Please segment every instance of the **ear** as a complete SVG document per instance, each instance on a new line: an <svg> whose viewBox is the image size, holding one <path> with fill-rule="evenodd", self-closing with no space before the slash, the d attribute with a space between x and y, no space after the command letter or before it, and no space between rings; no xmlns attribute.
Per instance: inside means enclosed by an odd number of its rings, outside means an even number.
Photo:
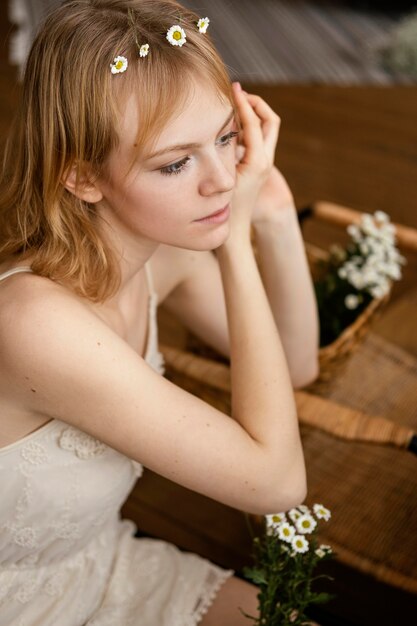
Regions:
<svg viewBox="0 0 417 626"><path fill-rule="evenodd" d="M103 199L103 195L97 184L96 179L93 175L90 167L86 164L82 165L80 169L78 180L77 179L77 163L73 163L65 173L62 178L61 181L65 188L77 197L87 202L94 203L98 202Z"/></svg>

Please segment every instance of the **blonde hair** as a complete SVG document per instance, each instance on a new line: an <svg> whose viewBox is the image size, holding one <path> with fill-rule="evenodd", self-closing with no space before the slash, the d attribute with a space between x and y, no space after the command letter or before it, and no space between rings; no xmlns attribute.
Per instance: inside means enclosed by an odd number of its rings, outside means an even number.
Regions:
<svg viewBox="0 0 417 626"><path fill-rule="evenodd" d="M227 98L235 109L229 75L209 35L199 33L197 26L198 16L173 0L73 0L63 4L46 18L33 44L27 61L20 103L6 147L0 183L0 262L18 256L22 260L30 257L33 272L67 284L77 294L97 302L103 301L115 293L120 285L119 264L111 247L101 231L94 205L81 200L64 188L62 181L69 168L75 165L78 178L85 163L98 175L104 171L109 154L119 144L116 129L122 105L129 93L137 93L140 125L137 139L138 153L155 140L171 117L185 103L191 78L200 78L213 85L220 98ZM171 45L166 38L167 29L178 22L186 32L188 41L181 47ZM113 75L109 67L117 55L127 56L129 64L125 73ZM139 57L134 30L140 43L150 43L150 52L146 58ZM128 9L133 11L135 29L129 20Z"/></svg>

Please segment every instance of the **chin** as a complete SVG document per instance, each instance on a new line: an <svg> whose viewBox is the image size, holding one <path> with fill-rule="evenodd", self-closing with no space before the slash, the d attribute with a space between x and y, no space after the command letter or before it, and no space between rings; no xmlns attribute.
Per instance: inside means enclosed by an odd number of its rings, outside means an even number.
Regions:
<svg viewBox="0 0 417 626"><path fill-rule="evenodd" d="M210 232L207 232L205 236L200 236L200 239L195 239L193 243L198 244L199 247L195 249L204 250L214 250L224 244L228 240L230 236L231 230L229 222L219 225L214 229Z"/></svg>

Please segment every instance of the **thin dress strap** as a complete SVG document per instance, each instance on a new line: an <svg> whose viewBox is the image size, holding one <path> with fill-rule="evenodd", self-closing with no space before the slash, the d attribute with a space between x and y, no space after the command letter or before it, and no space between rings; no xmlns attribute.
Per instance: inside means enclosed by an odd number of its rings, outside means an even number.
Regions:
<svg viewBox="0 0 417 626"><path fill-rule="evenodd" d="M9 270L0 275L0 281L16 273L27 271L32 272L33 274L33 270L29 267L31 266L19 266L21 267L16 267Z"/></svg>
<svg viewBox="0 0 417 626"><path fill-rule="evenodd" d="M150 262L149 258L148 260L145 264L146 275L148 286L149 292L151 296L156 295L154 288L153 280L152 275L150 263Z"/></svg>

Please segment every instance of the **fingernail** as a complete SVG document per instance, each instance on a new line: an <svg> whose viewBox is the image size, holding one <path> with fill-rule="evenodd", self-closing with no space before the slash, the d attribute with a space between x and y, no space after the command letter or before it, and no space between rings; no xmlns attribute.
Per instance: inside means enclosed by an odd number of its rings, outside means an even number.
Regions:
<svg viewBox="0 0 417 626"><path fill-rule="evenodd" d="M242 91L242 88L240 82L239 83L238 81L233 84L235 85L237 90L240 91Z"/></svg>

